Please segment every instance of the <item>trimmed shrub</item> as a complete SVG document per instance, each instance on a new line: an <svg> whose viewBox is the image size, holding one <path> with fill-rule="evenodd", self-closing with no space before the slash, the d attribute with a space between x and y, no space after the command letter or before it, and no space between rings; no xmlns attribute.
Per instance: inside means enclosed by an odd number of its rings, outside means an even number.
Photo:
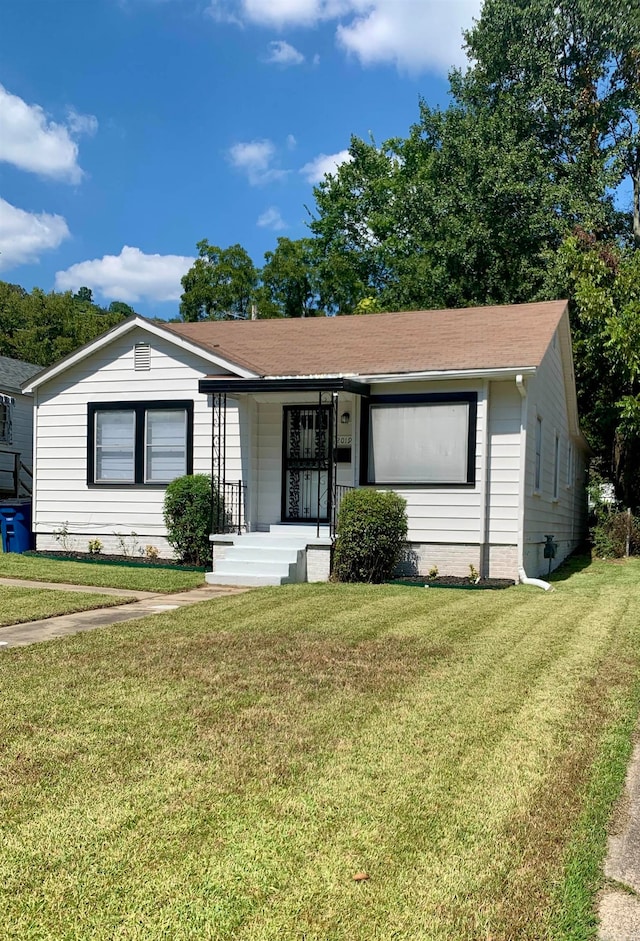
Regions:
<svg viewBox="0 0 640 941"><path fill-rule="evenodd" d="M164 519L167 529L167 538L182 563L194 565L209 565L211 558L211 546L209 541L211 512L211 479L208 475L198 474L182 476L174 480L167 486L164 502ZM216 487L214 501L220 499Z"/></svg>
<svg viewBox="0 0 640 941"><path fill-rule="evenodd" d="M391 576L402 555L405 545L407 533L406 501L396 493L364 489L349 491L343 498L339 510L333 569L333 577L340 581L352 582L379 583Z"/></svg>

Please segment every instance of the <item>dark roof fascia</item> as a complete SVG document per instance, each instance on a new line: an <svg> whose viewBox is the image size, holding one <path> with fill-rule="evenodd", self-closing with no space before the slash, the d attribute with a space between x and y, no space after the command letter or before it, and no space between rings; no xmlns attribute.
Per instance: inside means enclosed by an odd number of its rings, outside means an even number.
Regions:
<svg viewBox="0 0 640 941"><path fill-rule="evenodd" d="M229 394L279 392L321 392L344 391L363 396L369 396L370 385L353 379L343 377L331 378L314 378L304 377L268 379L237 379L222 377L200 379L198 387L200 393L207 394L225 393Z"/></svg>

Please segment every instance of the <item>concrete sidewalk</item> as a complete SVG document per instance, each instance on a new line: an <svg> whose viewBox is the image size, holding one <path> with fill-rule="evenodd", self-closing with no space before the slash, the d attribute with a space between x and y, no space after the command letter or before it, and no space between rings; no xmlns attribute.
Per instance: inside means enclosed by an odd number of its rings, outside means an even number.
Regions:
<svg viewBox="0 0 640 941"><path fill-rule="evenodd" d="M607 858L604 872L609 883L601 894L598 912L600 920L599 941L638 941L640 937L640 743L635 746L627 774L624 793L619 804L613 830L609 838Z"/></svg>
<svg viewBox="0 0 640 941"><path fill-rule="evenodd" d="M241 593L249 589L222 586L208 585L195 589L169 594L75 585L0 578L0 584L24 587L115 595L138 600L118 606L96 609L34 621L0 627L0 650L23 646L98 628L141 618L195 604L215 598Z"/></svg>

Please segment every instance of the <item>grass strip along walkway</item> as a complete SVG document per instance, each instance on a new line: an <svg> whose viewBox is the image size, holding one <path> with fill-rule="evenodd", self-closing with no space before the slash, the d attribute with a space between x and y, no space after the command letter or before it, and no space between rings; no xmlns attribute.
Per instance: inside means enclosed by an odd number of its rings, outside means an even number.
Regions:
<svg viewBox="0 0 640 941"><path fill-rule="evenodd" d="M0 626L10 625L111 606L123 604L133 599L124 596L117 596L102 594L64 591L60 590L48 590L0 585Z"/></svg>
<svg viewBox="0 0 640 941"><path fill-rule="evenodd" d="M385 586L296 585L250 592L47 645L7 651L2 660L0 918L7 938L108 939L370 941L577 940L594 936L593 894L598 884L608 811L621 783L639 702L640 563L623 566L596 564L558 580L553 594L526 587L480 593ZM371 878L358 884L351 877L361 869Z"/></svg>
<svg viewBox="0 0 640 941"><path fill-rule="evenodd" d="M0 576L52 582L120 588L127 590L153 591L167 593L197 587L205 583L204 573L156 565L114 564L103 560L89 561L68 561L37 555L8 553L0 555Z"/></svg>

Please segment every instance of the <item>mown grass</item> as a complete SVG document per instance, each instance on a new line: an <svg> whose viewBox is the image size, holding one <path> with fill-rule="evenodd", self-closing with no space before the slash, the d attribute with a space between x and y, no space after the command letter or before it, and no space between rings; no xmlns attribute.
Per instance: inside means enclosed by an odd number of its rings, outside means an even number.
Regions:
<svg viewBox="0 0 640 941"><path fill-rule="evenodd" d="M12 553L0 554L0 577L8 577L50 582L120 588L127 590L155 591L167 593L189 589L204 584L204 573L196 571L184 571L174 568L155 566L101 564L100 562L78 562Z"/></svg>
<svg viewBox="0 0 640 941"><path fill-rule="evenodd" d="M529 588L473 593L388 586L302 585L260 590L58 642L5 653L0 718L0 827L0 921L10 939L303 939L307 941L442 941L580 939L594 936L592 901L610 805L619 789L639 701L640 563L595 564L558 580L553 594ZM371 876L361 884L351 878L359 869Z"/></svg>
<svg viewBox="0 0 640 941"><path fill-rule="evenodd" d="M45 590L0 585L0 626L4 626L109 606L122 604L132 599L125 597L73 591Z"/></svg>

